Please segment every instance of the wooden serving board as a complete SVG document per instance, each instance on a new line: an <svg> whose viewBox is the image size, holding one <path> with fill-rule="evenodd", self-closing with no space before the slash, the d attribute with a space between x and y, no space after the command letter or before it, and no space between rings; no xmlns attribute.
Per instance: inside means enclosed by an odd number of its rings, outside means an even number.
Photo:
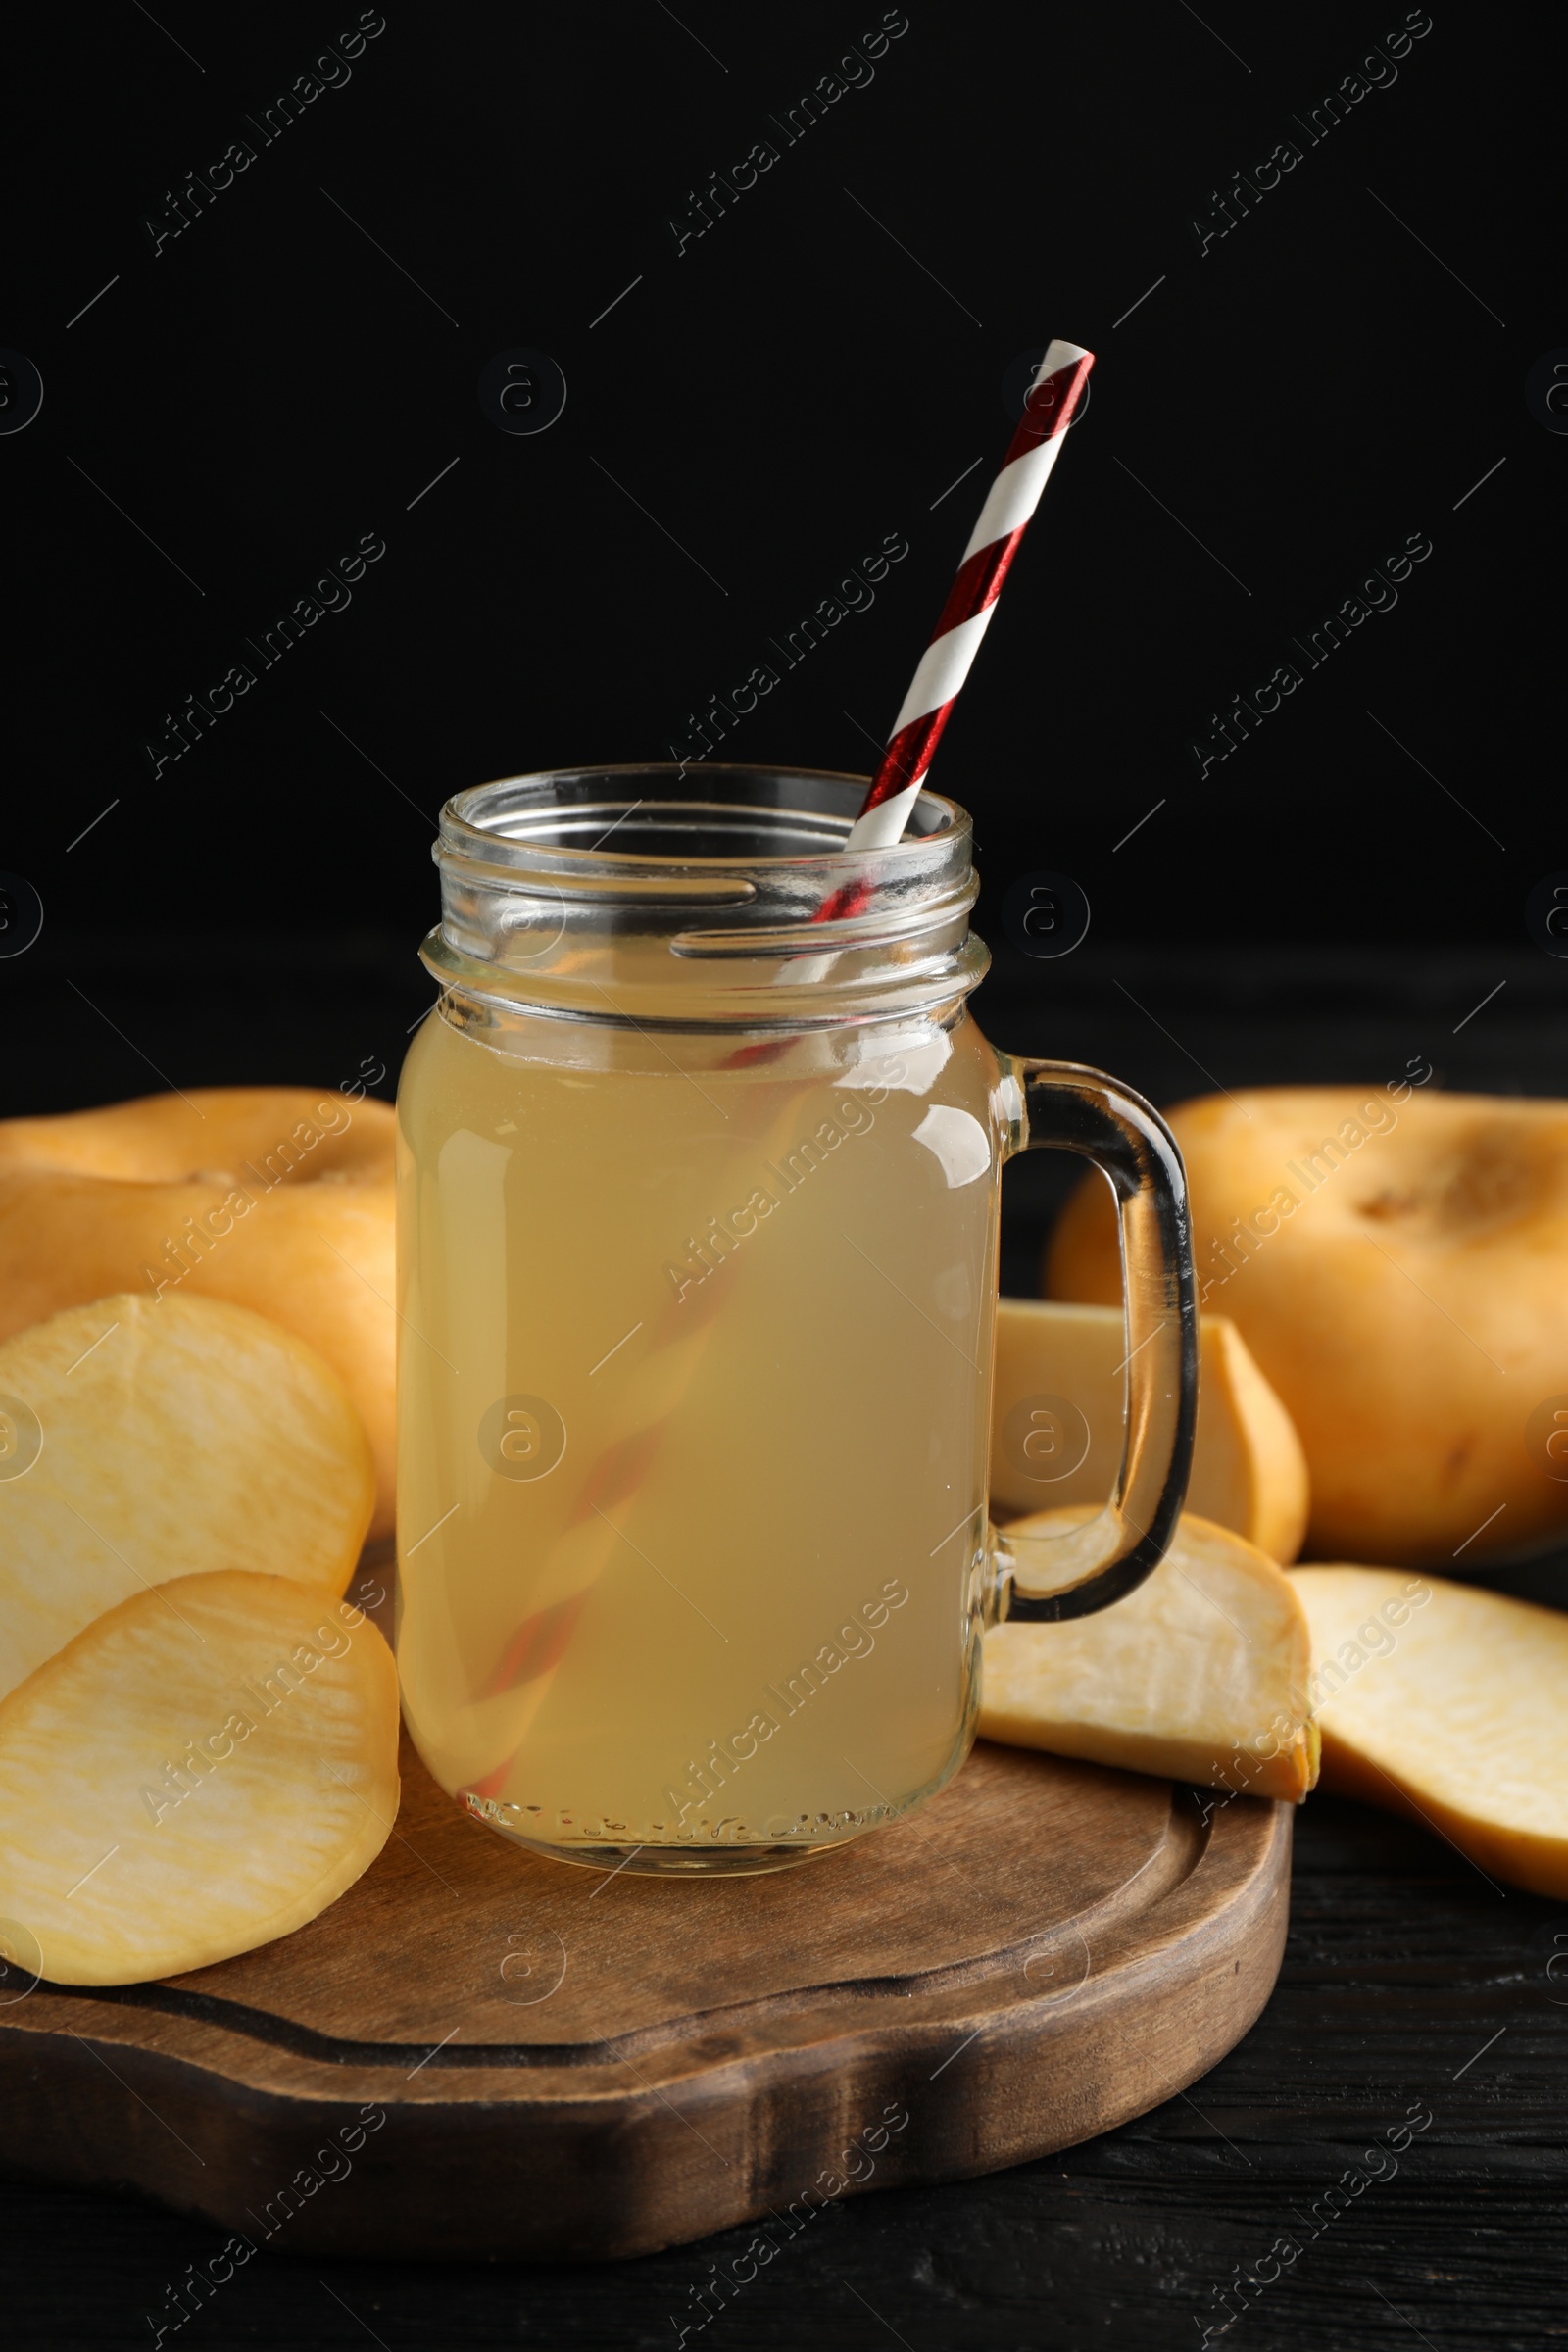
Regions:
<svg viewBox="0 0 1568 2352"><path fill-rule="evenodd" d="M78 2185L128 2186L287 2253L631 2257L773 2212L779 2227L841 2192L980 2175L1083 2140L1164 2100L1208 2069L1256 2019L1276 1979L1287 1924L1291 1808L1244 1797L1201 1820L1192 1794L1165 1782L982 1743L953 1784L916 1818L779 1875L706 1883L596 1874L532 1857L472 1821L437 1788L405 1743L403 1812L379 1861L330 1911L289 1938L174 1981L122 1988L37 1988L0 2008L0 2082L8 2163Z"/></svg>

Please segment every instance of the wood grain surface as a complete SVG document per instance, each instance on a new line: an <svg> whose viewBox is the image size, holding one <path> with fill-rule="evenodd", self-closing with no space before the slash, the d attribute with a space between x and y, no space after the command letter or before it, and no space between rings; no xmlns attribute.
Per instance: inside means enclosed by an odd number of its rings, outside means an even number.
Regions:
<svg viewBox="0 0 1568 2352"><path fill-rule="evenodd" d="M40 1987L0 2016L0 2081L12 2142L51 2179L128 2183L260 2242L285 2234L289 2250L554 2257L635 2255L825 2195L984 2173L1088 2137L1155 2104L1207 2069L1252 2023L1273 1985L1286 1930L1291 1809L1240 1800L1202 1822L1190 1794L1167 1783L986 1744L919 1817L788 1873L705 1884L570 1869L515 1848L473 1822L434 1786L406 1742L404 1811L380 1860L335 1906L294 1936L166 1984L114 1990ZM353 2164L329 2161L347 2133Z"/></svg>

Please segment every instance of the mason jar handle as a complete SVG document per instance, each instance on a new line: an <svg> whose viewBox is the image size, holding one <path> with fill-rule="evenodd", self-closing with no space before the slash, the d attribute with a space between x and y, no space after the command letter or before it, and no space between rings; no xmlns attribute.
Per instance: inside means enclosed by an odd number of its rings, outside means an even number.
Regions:
<svg viewBox="0 0 1568 2352"><path fill-rule="evenodd" d="M1004 1068L1021 1086L1023 1115L1017 1147L1072 1150L1096 1164L1109 1180L1117 1198L1125 1300L1127 1409L1123 1458L1111 1500L1097 1518L1054 1539L992 1533L996 1618L1039 1622L1078 1617L1103 1609L1136 1588L1163 1556L1173 1535L1189 1479L1198 1406L1198 1328L1185 1174L1178 1147L1158 1112L1132 1090L1090 1066L1010 1056Z"/></svg>

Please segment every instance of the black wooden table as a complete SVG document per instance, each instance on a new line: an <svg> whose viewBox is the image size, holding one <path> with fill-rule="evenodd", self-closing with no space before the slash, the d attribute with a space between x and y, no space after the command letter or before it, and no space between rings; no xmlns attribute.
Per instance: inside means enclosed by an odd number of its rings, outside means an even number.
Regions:
<svg viewBox="0 0 1568 2352"><path fill-rule="evenodd" d="M1259 2352L1375 2352L1423 2342L1441 2352L1528 2352L1568 2338L1568 1984L1547 1976L1552 1952L1568 1952L1568 1907L1499 1890L1436 1837L1341 1800L1312 1797L1298 1815L1291 1938L1278 1989L1252 2034L1193 2090L1121 2131L1044 2162L967 2184L842 2199L700 2328L703 2293L744 2254L749 2230L623 2267L545 2269L252 2260L164 2342L200 2347L488 2346L673 2347L684 2339L724 2348L907 2346L910 2352L1178 2351L1209 2340ZM1557 1045L1566 974L1542 956L1284 952L1084 952L1058 964L1004 967L980 1008L991 1035L1011 1049L1105 1062L1162 1102L1218 1083L1379 1079L1424 1053L1446 1085L1494 1091L1568 1092ZM177 985L191 950L101 941L64 945L10 980L16 1057L3 1111L67 1107L154 1086L141 1053L180 1084L337 1079L373 1052L393 1066L427 992L416 966L373 940L263 964L261 943L214 942L199 1005ZM23 2178L26 2151L0 2137L0 2303L6 2343L19 2348L147 2345L171 2320L170 2288L220 2249L219 2233L131 2200L69 2193ZM1037 1154L1006 1178L1004 1237L1008 1287L1030 1290L1041 1240L1067 1171ZM1568 1606L1568 1565L1549 1559L1474 1580ZM129 1046L58 987L67 968L125 1033ZM1510 983L1497 1004L1454 1035L1454 1024L1502 977Z"/></svg>

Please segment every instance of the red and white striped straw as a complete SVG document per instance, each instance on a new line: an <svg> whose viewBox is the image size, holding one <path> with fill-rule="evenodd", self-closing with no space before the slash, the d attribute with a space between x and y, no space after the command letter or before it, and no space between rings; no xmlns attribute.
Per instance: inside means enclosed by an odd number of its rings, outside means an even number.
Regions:
<svg viewBox="0 0 1568 2352"><path fill-rule="evenodd" d="M1023 416L985 502L930 641L897 717L881 762L846 847L853 849L887 847L901 838L939 740L983 637L1014 555L1038 504L1094 363L1093 354L1068 342L1053 340L1026 398Z"/></svg>
<svg viewBox="0 0 1568 2352"><path fill-rule="evenodd" d="M899 841L955 701L965 680L1019 542L1032 517L1093 365L1093 354L1056 339L1046 353L1004 463L990 489L934 632L893 728L885 754L846 846L853 850L887 846ZM553 1673L604 1565L604 1538L584 1549L590 1513L615 1532L595 1497L612 1502L636 1494L690 1380L670 1364L679 1303L665 1308L645 1377L646 1396L630 1401L624 1428L600 1450L561 1551L554 1601L536 1608L517 1628L476 1698L484 1703L526 1692ZM496 1754L460 1790L477 1810L505 1786L532 1716L520 1711L510 1729L498 1723L490 1738ZM816 922L855 914L869 894L864 880L844 885L817 909ZM729 1065L770 1060L789 1049L785 1039L757 1042L729 1055ZM791 969L791 983L819 976L834 960L829 955Z"/></svg>

